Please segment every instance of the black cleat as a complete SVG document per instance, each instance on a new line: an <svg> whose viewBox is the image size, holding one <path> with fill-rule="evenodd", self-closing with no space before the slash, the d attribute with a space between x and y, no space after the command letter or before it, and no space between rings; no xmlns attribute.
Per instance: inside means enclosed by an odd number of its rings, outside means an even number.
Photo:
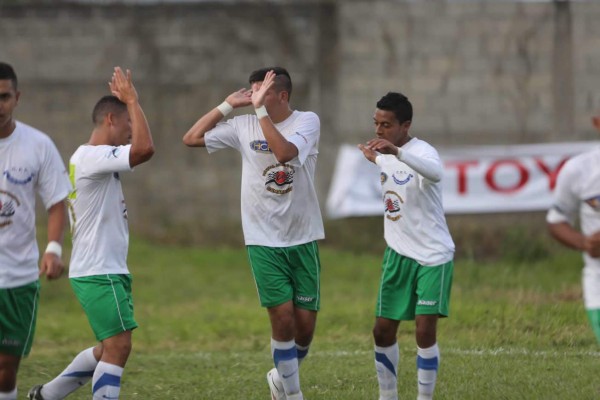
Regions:
<svg viewBox="0 0 600 400"><path fill-rule="evenodd" d="M44 400L43 396L42 396L41 392L43 385L36 385L30 389L27 395L27 399L32 400Z"/></svg>

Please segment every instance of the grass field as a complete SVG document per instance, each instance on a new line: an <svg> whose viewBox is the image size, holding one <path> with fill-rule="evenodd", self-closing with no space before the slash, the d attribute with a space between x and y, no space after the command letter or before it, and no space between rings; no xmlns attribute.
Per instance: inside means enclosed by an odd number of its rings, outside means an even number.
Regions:
<svg viewBox="0 0 600 400"><path fill-rule="evenodd" d="M600 350L588 326L582 304L580 283L581 263L578 253L565 251L544 260L531 263L503 262L478 263L456 259L450 318L441 321L439 328L441 362L436 399L600 399ZM133 274L136 318L140 326L134 333L134 349L124 375L121 395L122 399L270 399L264 375L271 367L268 318L259 304L244 249L199 249L160 246L134 239L131 244L129 263ZM374 371L371 332L381 255L334 251L322 248L322 305L315 340L301 371L303 391L307 399L335 399L354 400L377 399L377 381ZM92 333L66 279L51 283L44 282L36 336L31 356L23 361L19 377L19 392L21 399L31 385L49 380L63 368L77 352L94 344ZM399 392L402 399L416 399L415 348L412 323L402 323L398 337L401 353L399 372ZM72 395L71 399L89 399L91 390L88 385Z"/></svg>

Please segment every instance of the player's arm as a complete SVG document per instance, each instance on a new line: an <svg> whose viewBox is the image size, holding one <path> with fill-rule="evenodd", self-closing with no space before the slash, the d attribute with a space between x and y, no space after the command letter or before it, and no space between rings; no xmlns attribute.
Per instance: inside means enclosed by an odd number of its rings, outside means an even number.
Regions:
<svg viewBox="0 0 600 400"><path fill-rule="evenodd" d="M186 133L183 137L183 142L186 146L193 147L205 147L205 134L212 129L226 116L235 108L247 106L251 104L251 91L247 89L243 88L231 94L230 94L222 104L216 107L201 117Z"/></svg>
<svg viewBox="0 0 600 400"><path fill-rule="evenodd" d="M590 256L596 258L600 257L600 232L596 232L588 236L584 235L573 227L569 222L564 221L562 222L549 222L547 225L549 233L555 239L567 247L587 253Z"/></svg>
<svg viewBox="0 0 600 400"><path fill-rule="evenodd" d="M366 145L372 149L382 154L390 154L395 155L398 160L404 163L414 170L420 175L433 182L438 182L442 179L443 171L439 158L428 158L415 155L405 151L386 140L381 138L377 138L368 141Z"/></svg>
<svg viewBox="0 0 600 400"><path fill-rule="evenodd" d="M132 168L149 160L154 154L154 147L150 129L144 113L139 103L138 95L131 79L131 71L127 70L125 75L120 67L115 67L115 72L113 73L112 80L109 84L112 94L117 97L126 104L131 122L132 131L131 146L129 154L129 163Z"/></svg>
<svg viewBox="0 0 600 400"><path fill-rule="evenodd" d="M558 241L564 245L570 248L577 250L584 251L585 245L585 236L581 233L572 227L570 223L566 222L559 222L555 223L547 223L548 230L551 236Z"/></svg>
<svg viewBox="0 0 600 400"><path fill-rule="evenodd" d="M65 199L53 205L48 210L48 220L47 227L48 245L42 257L40 264L40 275L45 275L49 279L54 279L60 277L63 271L64 267L62 260L62 245L67 222L66 199Z"/></svg>
<svg viewBox="0 0 600 400"><path fill-rule="evenodd" d="M276 158L279 163L286 163L298 156L298 148L294 144L290 142L279 132L266 112L264 105L264 100L266 93L272 86L276 75L273 71L268 71L261 85L260 89L252 93L252 103L256 111L263 134Z"/></svg>

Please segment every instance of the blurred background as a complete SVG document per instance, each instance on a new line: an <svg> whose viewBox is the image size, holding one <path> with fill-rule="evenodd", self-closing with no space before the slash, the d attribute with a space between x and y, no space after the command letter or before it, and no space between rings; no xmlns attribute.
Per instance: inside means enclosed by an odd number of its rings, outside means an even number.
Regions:
<svg viewBox="0 0 600 400"><path fill-rule="evenodd" d="M185 148L180 138L199 117L221 102L231 92L245 86L251 70L276 64L290 70L294 87L290 102L295 109L315 111L321 118L321 142L316 181L326 224L326 245L362 251L380 251L384 246L381 216L328 219L324 208L340 144L363 142L373 136L372 117L376 101L388 91L400 91L407 95L414 105L413 134L439 148L478 145L525 144L598 140L589 122L600 101L600 1L432 0L290 0L268 1L235 0L213 1L36 1L0 0L0 59L15 66L22 92L16 118L50 134L66 162L75 149L87 140L92 129L91 110L97 100L108 92L107 83L116 64L131 70L158 149L153 160L123 179L132 233L163 243L179 243L200 246L241 245L240 198L241 161L235 150L208 155L204 149ZM544 211L532 212L449 215L448 220L460 255L477 259L513 255L522 259L543 257L555 247L545 233Z"/></svg>

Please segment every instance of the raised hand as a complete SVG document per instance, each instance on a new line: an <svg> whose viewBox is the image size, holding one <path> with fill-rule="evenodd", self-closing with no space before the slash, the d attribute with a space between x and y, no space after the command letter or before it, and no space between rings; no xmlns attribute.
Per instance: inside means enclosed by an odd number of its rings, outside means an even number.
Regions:
<svg viewBox="0 0 600 400"><path fill-rule="evenodd" d="M251 97L254 108L259 108L264 105L264 101L267 91L272 87L275 82L275 76L276 76L275 72L271 70L266 73L265 77L260 86L257 90L253 91Z"/></svg>
<svg viewBox="0 0 600 400"><path fill-rule="evenodd" d="M393 144L387 140L382 138L376 138L368 141L366 144L368 147L382 154L389 154L398 155L398 148Z"/></svg>
<svg viewBox="0 0 600 400"><path fill-rule="evenodd" d="M129 104L134 103L138 101L138 95L136 90L132 82L131 76L131 72L128 68L125 75L120 67L115 67L114 70L111 81L109 85L111 93L124 103Z"/></svg>
<svg viewBox="0 0 600 400"><path fill-rule="evenodd" d="M230 104L234 108L247 106L252 104L251 96L252 94L252 90L243 88L231 94L226 98L226 102Z"/></svg>
<svg viewBox="0 0 600 400"><path fill-rule="evenodd" d="M376 152L368 146L367 145L359 144L358 147L363 153L364 156L370 161L374 163L375 163L375 158L377 157L378 153Z"/></svg>

